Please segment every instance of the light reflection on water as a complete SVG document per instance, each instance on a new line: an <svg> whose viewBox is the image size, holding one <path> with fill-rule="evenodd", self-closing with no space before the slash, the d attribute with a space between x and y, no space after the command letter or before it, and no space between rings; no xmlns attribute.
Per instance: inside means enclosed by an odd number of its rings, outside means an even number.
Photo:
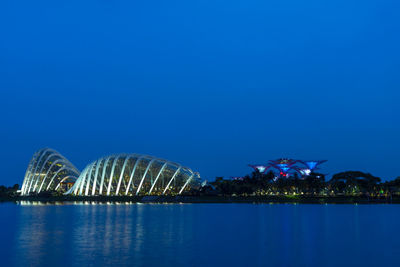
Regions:
<svg viewBox="0 0 400 267"><path fill-rule="evenodd" d="M0 204L2 242L1 247L5 265L26 266L99 266L103 265L160 266L336 266L349 266L353 265L378 266L397 262L397 256L400 250L397 240L400 236L398 229L400 205L318 205L264 204L260 205L244 204L157 204L107 203L94 205L89 203L57 203L51 205L40 203Z"/></svg>

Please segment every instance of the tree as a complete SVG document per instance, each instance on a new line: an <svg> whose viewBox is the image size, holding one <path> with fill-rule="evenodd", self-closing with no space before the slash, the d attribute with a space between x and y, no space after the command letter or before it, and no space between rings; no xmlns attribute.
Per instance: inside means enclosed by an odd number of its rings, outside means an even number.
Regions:
<svg viewBox="0 0 400 267"><path fill-rule="evenodd" d="M381 179L370 174L359 171L347 171L343 172L333 175L333 176L330 182L334 185L343 182L345 185L345 190L344 188L345 193L352 194L361 192L364 193L372 193L376 191L378 185L381 181Z"/></svg>

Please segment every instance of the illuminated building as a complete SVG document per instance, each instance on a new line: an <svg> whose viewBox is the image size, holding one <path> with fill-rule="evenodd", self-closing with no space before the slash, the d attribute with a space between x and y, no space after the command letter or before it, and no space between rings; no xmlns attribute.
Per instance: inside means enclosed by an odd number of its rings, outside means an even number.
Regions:
<svg viewBox="0 0 400 267"><path fill-rule="evenodd" d="M21 191L21 195L36 194L45 191L58 191L65 192L68 188L71 185L76 181L80 174L79 170L73 166L70 162L59 153L53 149L45 148L36 152L29 164L23 180Z"/></svg>
<svg viewBox="0 0 400 267"><path fill-rule="evenodd" d="M91 163L84 169L75 184L66 194L91 196L100 195L110 196L117 195L171 195L180 194L200 185L200 175L188 168L180 165L176 163L146 155L132 154L121 154L102 158Z"/></svg>
<svg viewBox="0 0 400 267"><path fill-rule="evenodd" d="M80 173L69 161L56 151L48 148L37 151L28 166L23 182L21 190L21 196L30 195L39 193L44 191L59 192L67 194L88 196L103 195L107 196L122 195L126 196L137 195L175 195L184 193L191 189L200 187L200 175L189 168L185 167L173 162L146 155L134 154L122 154L105 157L95 161L90 164Z"/></svg>

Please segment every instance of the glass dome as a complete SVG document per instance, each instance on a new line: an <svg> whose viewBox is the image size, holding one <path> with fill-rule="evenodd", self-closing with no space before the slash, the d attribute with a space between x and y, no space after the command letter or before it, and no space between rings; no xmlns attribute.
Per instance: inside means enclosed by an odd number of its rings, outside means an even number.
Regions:
<svg viewBox="0 0 400 267"><path fill-rule="evenodd" d="M129 196L136 195L172 195L181 194L191 189L200 186L200 178L199 173L194 172L190 169L182 166L176 163L146 155L134 154L122 154L118 155L114 155L102 158L91 163L84 169L74 185L66 194L81 195L87 196L102 195L108 196L123 195Z"/></svg>
<svg viewBox="0 0 400 267"><path fill-rule="evenodd" d="M45 148L36 152L30 162L26 171L21 190L21 195L37 194L43 191L56 191L65 192L73 185L81 173L68 161L68 160L55 150L49 148Z"/></svg>

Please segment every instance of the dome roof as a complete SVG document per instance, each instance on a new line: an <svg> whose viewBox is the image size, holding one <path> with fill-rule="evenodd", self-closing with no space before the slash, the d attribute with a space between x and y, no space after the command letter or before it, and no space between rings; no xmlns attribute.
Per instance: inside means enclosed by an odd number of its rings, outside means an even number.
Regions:
<svg viewBox="0 0 400 267"><path fill-rule="evenodd" d="M180 194L192 188L200 185L200 174L194 172L190 169L179 164L166 160L146 155L134 154L119 154L101 158L91 163L84 169L74 185L66 194L90 196L88 195L149 195Z"/></svg>
<svg viewBox="0 0 400 267"><path fill-rule="evenodd" d="M24 178L21 190L21 195L28 195L34 193L39 193L43 191L67 191L62 184L69 182L74 183L81 173L68 161L68 160L55 150L49 148L45 148L36 152L33 156L29 164L26 172Z"/></svg>

